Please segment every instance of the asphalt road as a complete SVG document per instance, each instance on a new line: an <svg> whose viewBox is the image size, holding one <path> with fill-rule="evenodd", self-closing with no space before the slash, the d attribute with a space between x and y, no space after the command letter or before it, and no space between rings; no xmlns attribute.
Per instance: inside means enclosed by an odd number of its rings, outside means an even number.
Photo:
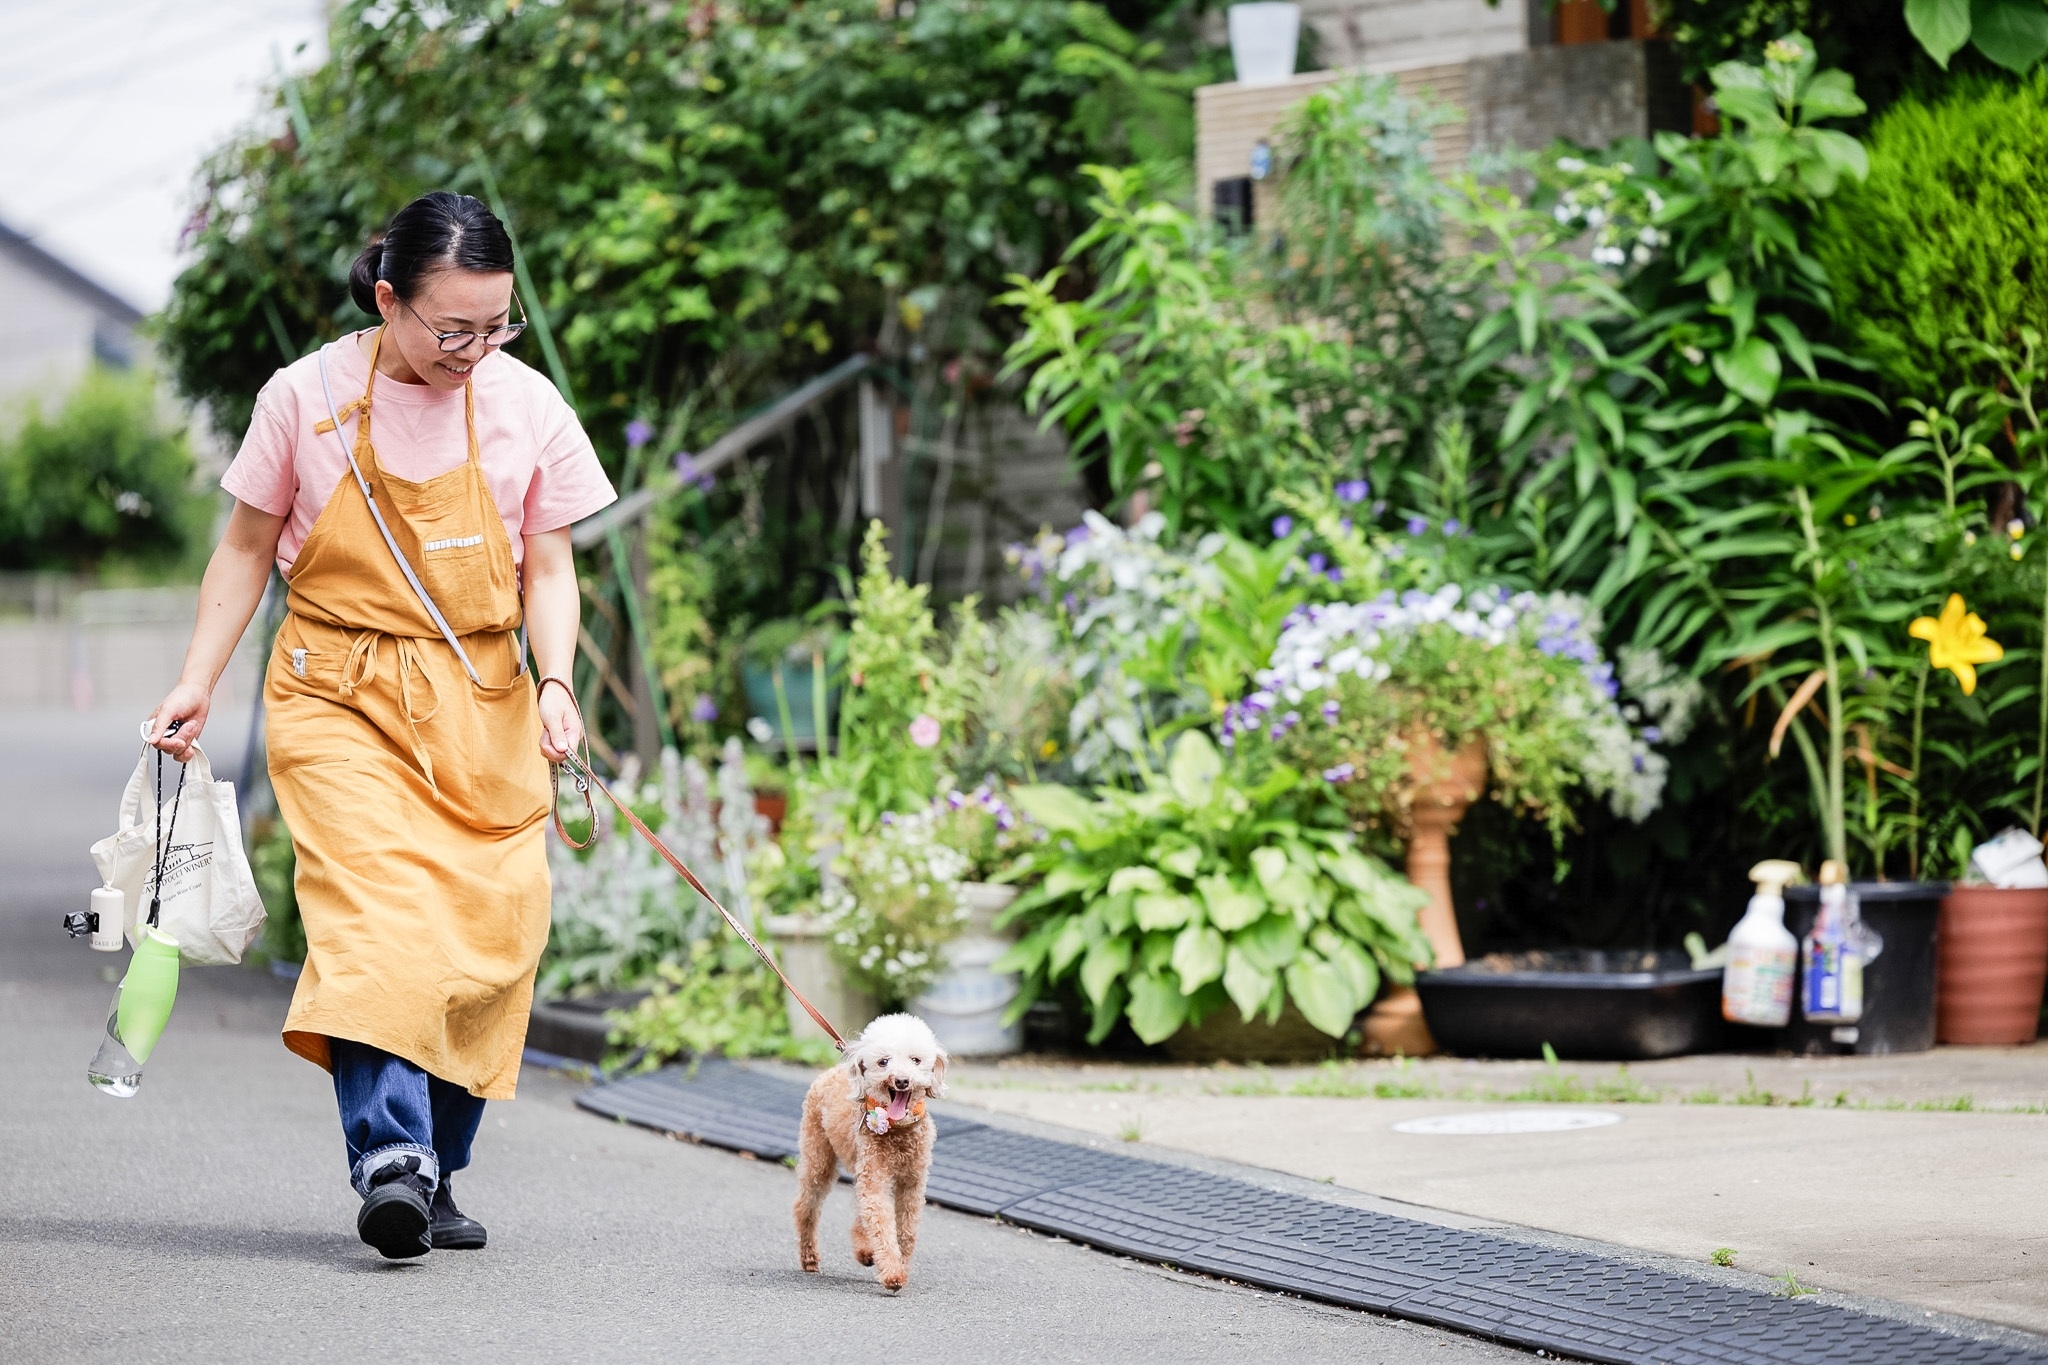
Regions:
<svg viewBox="0 0 2048 1365"><path fill-rule="evenodd" d="M517 1101L488 1109L472 1167L455 1185L464 1208L490 1227L491 1247L389 1264L356 1240L343 1150L326 1075L286 1053L277 1039L289 986L246 969L187 969L176 1013L132 1101L98 1095L83 1079L124 957L94 954L56 927L95 883L85 847L111 830L121 788L134 764L133 716L0 715L12 769L0 790L0 1359L8 1362L451 1361L1212 1361L1481 1362L1531 1358L1482 1341L1168 1271L941 1208L929 1211L909 1289L891 1298L847 1251L850 1198L842 1188L827 1205L824 1273L797 1270L788 1210L795 1186L790 1170L604 1123L573 1108L574 1082L529 1067ZM220 717L206 745L221 775L235 772L244 721Z"/></svg>

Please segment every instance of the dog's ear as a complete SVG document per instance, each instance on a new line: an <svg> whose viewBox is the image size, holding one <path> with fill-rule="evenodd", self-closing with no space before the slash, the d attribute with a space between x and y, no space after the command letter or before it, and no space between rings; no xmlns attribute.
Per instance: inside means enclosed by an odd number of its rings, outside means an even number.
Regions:
<svg viewBox="0 0 2048 1365"><path fill-rule="evenodd" d="M857 1045L847 1054L845 1062L851 1083L851 1096L856 1102L865 1098L865 1072L868 1062L864 1050Z"/></svg>
<svg viewBox="0 0 2048 1365"><path fill-rule="evenodd" d="M934 1081L932 1092L933 1097L943 1096L946 1091L946 1073L949 1057L942 1047L935 1047L935 1056L932 1070Z"/></svg>

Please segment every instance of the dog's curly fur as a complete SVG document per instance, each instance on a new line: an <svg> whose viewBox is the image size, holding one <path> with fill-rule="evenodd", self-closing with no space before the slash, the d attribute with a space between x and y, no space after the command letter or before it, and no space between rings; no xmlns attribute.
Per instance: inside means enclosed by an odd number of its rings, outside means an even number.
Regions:
<svg viewBox="0 0 2048 1365"><path fill-rule="evenodd" d="M848 1048L841 1063L812 1082L805 1099L800 1130L797 1198L793 1207L800 1263L804 1272L818 1271L817 1227L821 1207L842 1165L852 1173L857 1206L852 1231L853 1252L860 1264L875 1266L879 1283L892 1292L905 1286L915 1245L935 1138L931 1114L878 1135L866 1125L865 1110L887 1105L899 1094L915 1104L944 1094L947 1055L925 1023L909 1014L894 1014L876 1018Z"/></svg>

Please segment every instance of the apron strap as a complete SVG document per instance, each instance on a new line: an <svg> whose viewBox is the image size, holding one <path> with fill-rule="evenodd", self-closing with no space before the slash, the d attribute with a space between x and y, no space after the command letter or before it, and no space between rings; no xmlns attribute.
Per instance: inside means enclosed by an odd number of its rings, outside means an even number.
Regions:
<svg viewBox="0 0 2048 1365"><path fill-rule="evenodd" d="M588 847L597 837L598 827L589 792L593 785L668 865L715 910L778 978L782 985L842 1053L847 1050L846 1040L827 1018L792 983L760 941L705 887L693 872L653 833L637 814L599 779L589 764L587 730L582 732L583 749L580 755L573 751L562 761L553 765L558 790L560 770L567 766L585 800L592 822L590 838L576 845L562 829L558 801L555 805L556 829L573 848ZM580 707L568 682L553 674L541 678L535 697L550 683L561 686L582 725Z"/></svg>
<svg viewBox="0 0 2048 1365"><path fill-rule="evenodd" d="M455 634L400 549L378 506L352 448L340 431L341 417L333 396L326 363L326 345L319 350L318 366L324 394L333 421L336 440L342 445L347 460L382 537L408 583L435 625L457 656L472 683L481 685L480 675ZM376 346L381 346L381 328L379 339L373 346L370 383L374 385ZM366 401L361 410L359 425L369 419ZM475 450L473 419L470 434L471 451Z"/></svg>

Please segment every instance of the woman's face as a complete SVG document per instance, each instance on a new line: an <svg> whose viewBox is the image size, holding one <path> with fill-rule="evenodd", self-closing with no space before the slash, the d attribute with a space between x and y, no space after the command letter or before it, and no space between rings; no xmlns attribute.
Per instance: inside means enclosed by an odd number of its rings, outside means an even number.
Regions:
<svg viewBox="0 0 2048 1365"><path fill-rule="evenodd" d="M377 304L386 325L385 347L395 346L415 380L441 390L459 390L468 380L472 367L488 353L480 334L469 337L458 351L442 351L436 333L456 332L486 333L508 320L514 280L512 273L475 271L451 268L425 275L413 298L401 300L387 280L376 284Z"/></svg>

